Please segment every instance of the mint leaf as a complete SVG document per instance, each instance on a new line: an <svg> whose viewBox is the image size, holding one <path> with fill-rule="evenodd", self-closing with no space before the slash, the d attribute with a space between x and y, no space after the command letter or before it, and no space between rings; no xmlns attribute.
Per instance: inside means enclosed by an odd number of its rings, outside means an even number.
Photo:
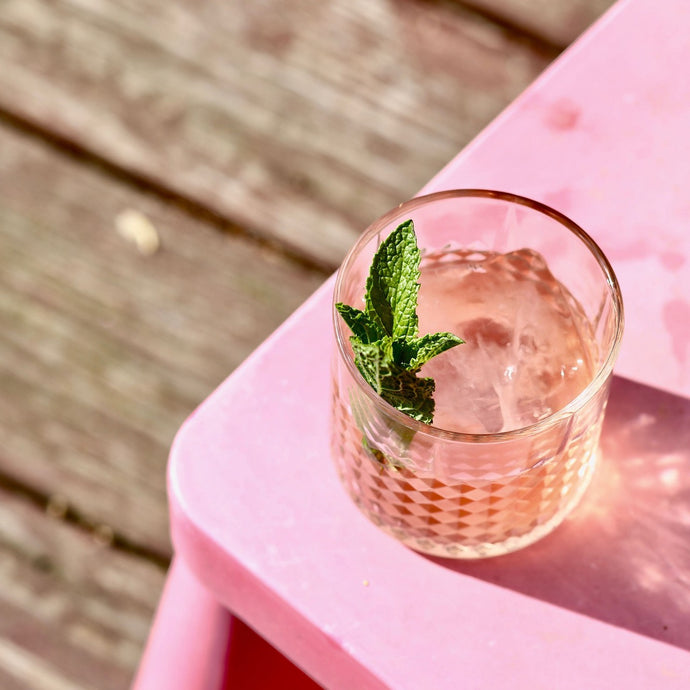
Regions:
<svg viewBox="0 0 690 690"><path fill-rule="evenodd" d="M418 321L416 311L419 286L418 280L420 276L419 267L421 256L417 246L412 219L397 227L381 244L373 260L366 286L366 304L365 311L370 320L380 326L386 334L395 338L418 336Z"/></svg>
<svg viewBox="0 0 690 690"><path fill-rule="evenodd" d="M465 341L450 333L437 333L418 336L417 302L419 286L421 254L418 248L412 220L408 220L397 227L379 247L373 259L366 285L364 311L341 303L336 303L336 308L352 332L351 342L356 366L366 381L387 402L411 417L428 424L433 422L435 382L430 378L418 377L419 369L433 357Z"/></svg>
<svg viewBox="0 0 690 690"><path fill-rule="evenodd" d="M360 310L342 303L336 303L336 308L352 331L355 337L360 341L364 343L371 343L382 338L385 334L378 325L371 320L364 312Z"/></svg>
<svg viewBox="0 0 690 690"><path fill-rule="evenodd" d="M355 356L355 363L359 371L370 386L381 396L383 389L382 379L387 376L390 376L390 366L393 362L387 354L388 347L390 346L390 338L371 343L363 343L353 336L351 342Z"/></svg>
<svg viewBox="0 0 690 690"><path fill-rule="evenodd" d="M464 340L450 333L437 333L426 335L420 338L412 339L404 339L393 343L393 354L395 361L411 369L418 369L435 356L460 344L464 344Z"/></svg>
<svg viewBox="0 0 690 690"><path fill-rule="evenodd" d="M384 400L403 412L414 418L429 424L433 421L434 404L433 395L435 384L432 378L421 378L417 376L417 369L412 370L395 362L392 357L392 342L389 337L374 343L365 344L352 337L351 341L355 355L355 363L365 379Z"/></svg>
<svg viewBox="0 0 690 690"><path fill-rule="evenodd" d="M435 388L435 381L429 377L418 377L415 372L392 365L391 370L391 375L382 380L383 389L381 395L387 402L412 418L427 424L432 424L435 407L433 396Z"/></svg>

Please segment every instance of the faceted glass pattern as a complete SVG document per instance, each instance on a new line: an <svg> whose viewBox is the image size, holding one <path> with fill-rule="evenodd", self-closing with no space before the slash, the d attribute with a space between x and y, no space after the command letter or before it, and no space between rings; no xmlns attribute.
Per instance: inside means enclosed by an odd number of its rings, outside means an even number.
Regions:
<svg viewBox="0 0 690 690"><path fill-rule="evenodd" d="M581 415L578 423L568 425L569 436L558 443L560 451L544 460L537 444L533 446L532 467L498 477L495 466L472 465L472 449L466 444L458 444L454 449L459 464L466 453L467 468L465 481L438 478L444 473L393 466L365 449L362 431L355 423L346 395L340 395L336 376L334 392L333 454L341 481L356 504L372 522L415 550L442 557L476 558L500 555L524 547L549 533L568 515L581 498L591 478L597 459L596 448L603 418L605 395L597 396L589 413ZM366 446L376 447L376 439L368 439ZM543 451L550 452L545 442ZM496 446L496 454L504 450Z"/></svg>

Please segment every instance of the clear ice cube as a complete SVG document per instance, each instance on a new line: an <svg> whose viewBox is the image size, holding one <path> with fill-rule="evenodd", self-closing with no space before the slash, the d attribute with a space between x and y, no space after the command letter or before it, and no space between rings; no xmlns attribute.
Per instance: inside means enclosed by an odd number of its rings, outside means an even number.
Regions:
<svg viewBox="0 0 690 690"><path fill-rule="evenodd" d="M561 408L585 388L591 377L596 348L590 325L576 301L550 273L542 257L532 250L521 250L503 255L494 253L464 257L457 251L454 260L447 257L424 266L419 301L420 328L423 333L450 330L467 342L433 359L423 369L422 374L433 377L436 381L434 426L469 433L491 433L524 427L536 422Z"/></svg>

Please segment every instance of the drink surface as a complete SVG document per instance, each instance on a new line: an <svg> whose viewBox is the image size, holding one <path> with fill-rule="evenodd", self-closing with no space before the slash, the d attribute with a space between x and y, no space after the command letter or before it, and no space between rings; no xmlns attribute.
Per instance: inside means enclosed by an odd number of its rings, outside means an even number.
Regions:
<svg viewBox="0 0 690 690"><path fill-rule="evenodd" d="M597 346L591 326L580 305L565 287L554 278L541 255L533 250L522 249L505 254L465 250L429 255L423 260L419 304L420 332L448 330L467 342L432 359L421 371L436 380L434 427L469 433L493 433L526 427L561 409L584 390L594 375L598 359Z"/></svg>

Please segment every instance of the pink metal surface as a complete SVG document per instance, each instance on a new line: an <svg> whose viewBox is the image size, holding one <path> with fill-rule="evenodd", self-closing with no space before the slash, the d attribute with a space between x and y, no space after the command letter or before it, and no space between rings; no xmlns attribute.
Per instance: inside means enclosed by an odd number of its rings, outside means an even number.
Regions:
<svg viewBox="0 0 690 690"><path fill-rule="evenodd" d="M369 524L341 489L329 456L329 360L332 347L329 281L197 410L178 435L171 456L168 480L175 548L212 594L328 688L587 688L686 688L690 674L690 551L690 512L685 501L690 485L690 364L689 240L683 227L690 218L690 196L684 195L685 180L690 179L690 82L677 76L690 61L690 7L681 0L633 0L618 6L427 187L427 191L458 186L501 188L545 201L580 222L606 250L621 280L626 301L628 327L618 373L637 380L615 380L603 440L603 464L581 509L550 537L524 551L481 563L453 563L427 558L410 551Z"/></svg>

